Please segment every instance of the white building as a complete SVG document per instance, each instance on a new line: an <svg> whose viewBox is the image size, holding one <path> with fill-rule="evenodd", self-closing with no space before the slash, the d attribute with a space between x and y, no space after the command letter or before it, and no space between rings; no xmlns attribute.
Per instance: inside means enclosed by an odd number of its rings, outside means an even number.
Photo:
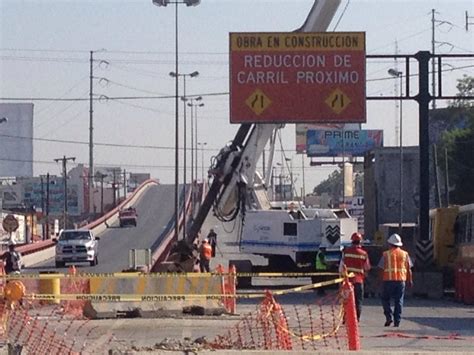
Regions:
<svg viewBox="0 0 474 355"><path fill-rule="evenodd" d="M0 177L33 177L33 103L0 103Z"/></svg>

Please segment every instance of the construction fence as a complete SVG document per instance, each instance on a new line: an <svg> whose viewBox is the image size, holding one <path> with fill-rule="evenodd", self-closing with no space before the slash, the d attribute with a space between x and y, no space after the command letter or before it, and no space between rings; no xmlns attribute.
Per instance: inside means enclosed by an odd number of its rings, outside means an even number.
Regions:
<svg viewBox="0 0 474 355"><path fill-rule="evenodd" d="M23 349L23 353L80 354L92 354L113 351L119 353L130 350L130 345L119 341L109 329L103 329L93 321L84 317L83 310L90 301L110 303L119 302L148 302L160 299L166 301L179 299L180 301L215 300L221 303L230 314L236 314L238 299L256 299L258 304L255 312L240 316L232 328L215 335L214 339L200 343L200 349L216 349L313 350L321 349L358 350L360 346L358 328L355 311L353 289L347 278L340 278L336 275L334 280L272 292L236 293L235 280L237 275L248 276L248 274L238 274L232 269L225 273L221 267L216 274L181 274L172 276L168 274L96 274L76 274L74 269L70 269L70 274L61 276L63 279L59 287L53 282L44 288L44 280L55 280L56 275L26 275L3 277L3 296L0 302L1 319L0 334L3 341L12 349ZM107 279L119 278L126 279L167 279L171 278L189 280L205 277L216 277L219 281L218 292L212 293L161 294L91 293L91 278L100 278ZM315 298L315 302L309 305L294 304L282 306L278 301L279 297L289 293L309 291L332 284L340 284L339 291L322 298ZM43 285L43 289L37 285Z"/></svg>

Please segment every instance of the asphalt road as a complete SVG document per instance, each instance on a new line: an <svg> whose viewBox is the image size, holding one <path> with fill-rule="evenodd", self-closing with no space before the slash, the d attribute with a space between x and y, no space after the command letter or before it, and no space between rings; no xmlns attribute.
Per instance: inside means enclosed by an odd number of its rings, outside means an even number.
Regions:
<svg viewBox="0 0 474 355"><path fill-rule="evenodd" d="M149 188L141 197L135 206L137 210L138 218L138 222L137 227L129 226L121 228L117 224L108 226L110 227L100 235L99 250L99 264L93 268L86 263L80 263L76 265L79 271L84 272L119 272L129 267L129 249L146 249L151 247L161 234L173 216L174 186L170 185L157 185ZM66 272L68 264L63 268L55 268L53 258L52 258L24 270L26 272L38 272L49 271Z"/></svg>
<svg viewBox="0 0 474 355"><path fill-rule="evenodd" d="M418 354L422 352L446 354L473 354L474 334L474 308L447 300L427 300L408 298L406 304L403 319L400 328L384 327L384 317L380 300L376 299L366 300L359 329L362 353L369 352L373 354ZM110 348L123 347L130 349L133 347L146 353L153 353L149 350L159 348L156 344L167 342L182 342L187 338L193 340L203 337L211 341L235 327L245 314L255 312L258 301L238 301L237 308L238 315L213 317L190 316L150 319L137 318L133 319L111 319L91 321L97 334L114 334L114 341L110 344ZM312 292L301 293L277 297L277 301L287 310L296 305L300 307L317 302L317 295ZM335 354L340 352L320 344L322 353ZM241 350L243 354L259 354L259 351ZM227 354L227 351L216 351L215 354ZM274 351L273 354L284 354L284 352ZM320 354L319 350L307 353ZM292 353L303 353L301 350ZM340 333L344 337L344 329Z"/></svg>

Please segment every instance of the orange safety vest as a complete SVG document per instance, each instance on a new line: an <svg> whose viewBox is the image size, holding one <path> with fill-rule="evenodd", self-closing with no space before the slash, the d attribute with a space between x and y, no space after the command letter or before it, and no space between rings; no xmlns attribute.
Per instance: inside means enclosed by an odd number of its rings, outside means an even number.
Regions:
<svg viewBox="0 0 474 355"><path fill-rule="evenodd" d="M355 275L352 281L355 283L364 283L365 273L364 267L366 264L368 259L368 255L366 251L364 251L361 247L357 246L350 246L352 247L345 248L343 252L343 260L348 272L353 272Z"/></svg>
<svg viewBox="0 0 474 355"><path fill-rule="evenodd" d="M212 248L210 244L208 243L203 243L201 247L201 257L205 259L206 260L210 260L212 256Z"/></svg>
<svg viewBox="0 0 474 355"><path fill-rule="evenodd" d="M407 277L409 269L409 257L407 252L399 248L394 248L384 252L383 255L384 259L383 278L384 281L407 281Z"/></svg>

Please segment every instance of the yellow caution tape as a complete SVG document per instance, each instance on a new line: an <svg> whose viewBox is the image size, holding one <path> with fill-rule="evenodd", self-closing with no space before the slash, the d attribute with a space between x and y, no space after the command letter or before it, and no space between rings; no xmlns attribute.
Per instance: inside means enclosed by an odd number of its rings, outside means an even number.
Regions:
<svg viewBox="0 0 474 355"><path fill-rule="evenodd" d="M34 300L53 300L82 301L113 302L154 302L181 301L201 299L208 300L220 300L223 298L234 298L243 299L262 298L267 295L264 293L238 293L234 294L149 294L58 294L26 294L24 298ZM344 278L339 278L333 280L282 290L272 292L273 295L281 295L298 292L306 291L312 289L335 284L343 282Z"/></svg>
<svg viewBox="0 0 474 355"><path fill-rule="evenodd" d="M248 277L301 277L324 276L339 276L339 273L331 272L307 272L309 273L297 272L271 273L195 273L197 272L189 273L138 273L119 272L117 273L88 273L68 274L64 273L38 274L36 273L26 274L6 275L4 278L8 280L21 279L71 279L102 278L120 278L124 279L135 278L156 278L179 277L191 278L202 277L225 276Z"/></svg>

